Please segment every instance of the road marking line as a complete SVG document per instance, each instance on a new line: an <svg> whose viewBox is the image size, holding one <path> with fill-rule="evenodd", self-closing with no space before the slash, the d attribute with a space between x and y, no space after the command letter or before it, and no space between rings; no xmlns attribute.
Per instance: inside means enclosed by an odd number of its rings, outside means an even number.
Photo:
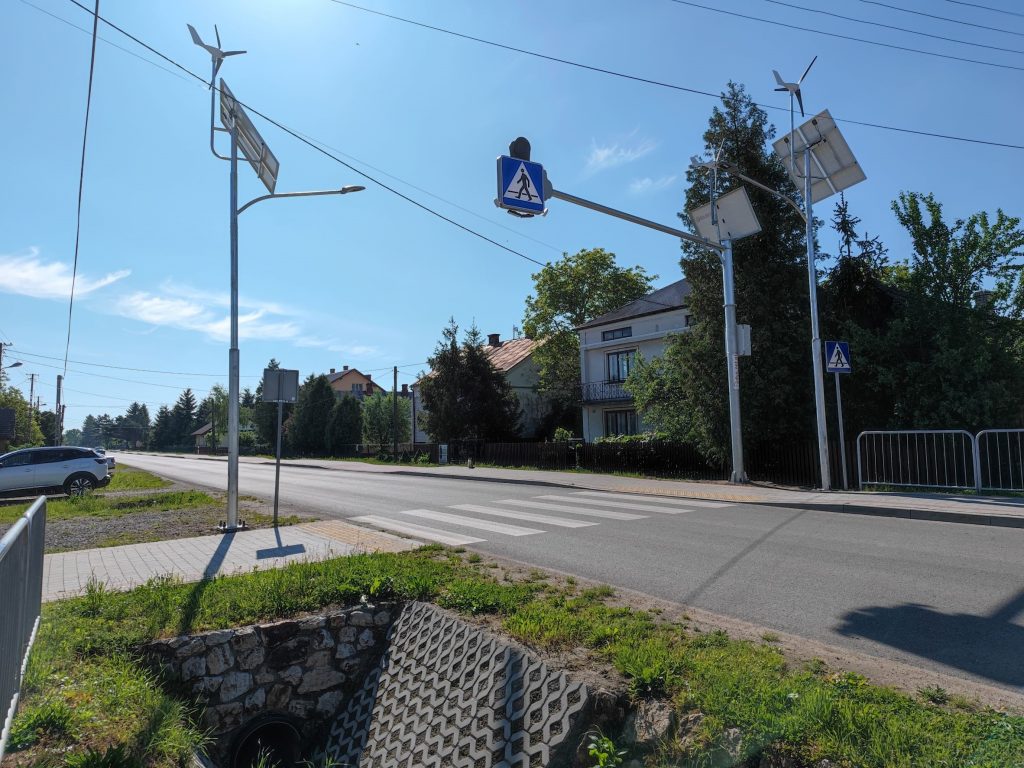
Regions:
<svg viewBox="0 0 1024 768"><path fill-rule="evenodd" d="M527 521L543 523L555 526L570 528L575 528L599 525L599 523L587 521L574 520L541 514L525 512L504 510L473 504L451 505L450 509L456 509L477 512L494 516Z"/></svg>
<svg viewBox="0 0 1024 768"><path fill-rule="evenodd" d="M376 515L364 516L349 518L350 521L368 523L384 529L410 534L448 545L459 545L480 543L486 540L407 522Z"/></svg>
<svg viewBox="0 0 1024 768"><path fill-rule="evenodd" d="M580 498L551 495L543 495L535 498L563 501L578 504L591 504L658 513L663 514L679 514L692 511L691 509L686 509L663 507L647 504L640 504L631 502L589 498Z"/></svg>
<svg viewBox="0 0 1024 768"><path fill-rule="evenodd" d="M614 498L621 498L625 500L632 501L654 502L668 504L677 504L681 503L692 506L711 508L722 508L730 505L723 502L716 502L693 499L680 495L672 498L659 497L652 494L639 494L635 495L615 492L593 491L576 491L574 495L596 496Z"/></svg>
<svg viewBox="0 0 1024 768"><path fill-rule="evenodd" d="M541 529L523 527L483 520L475 518L433 511L426 509L401 510L396 514L408 515L457 525L465 527L476 528L513 536L521 536L544 533Z"/></svg>
<svg viewBox="0 0 1024 768"><path fill-rule="evenodd" d="M531 508L586 515L617 520L631 520L642 519L647 516L601 509L584 509L571 506L524 500L516 499L499 500L495 503L522 506Z"/></svg>
<svg viewBox="0 0 1024 768"><path fill-rule="evenodd" d="M618 486L607 490L611 492L618 492L635 493L646 496L653 495L668 496L688 499L692 498L726 502L763 501L765 497L748 494L735 494L726 492L666 489L659 489L656 493L647 487L627 486Z"/></svg>

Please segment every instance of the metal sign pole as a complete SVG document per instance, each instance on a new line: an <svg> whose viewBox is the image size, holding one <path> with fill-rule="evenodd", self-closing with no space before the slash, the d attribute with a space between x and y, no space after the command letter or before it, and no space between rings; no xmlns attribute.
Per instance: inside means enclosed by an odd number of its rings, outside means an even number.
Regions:
<svg viewBox="0 0 1024 768"><path fill-rule="evenodd" d="M273 515L273 524L276 529L278 522L279 484L281 457L282 425L283 401L278 400L277 407L276 461L275 474L274 506Z"/></svg>
<svg viewBox="0 0 1024 768"><path fill-rule="evenodd" d="M841 395L840 374L834 372L835 380L837 410L838 428L840 447L840 456L841 460L843 489L848 491L849 487L847 473L843 415Z"/></svg>
<svg viewBox="0 0 1024 768"><path fill-rule="evenodd" d="M739 371L736 329L736 310L734 292L734 276L731 240L723 240L724 250L722 254L723 289L725 324L725 349L727 361L731 443L733 464L731 482L736 483L743 483L747 481L744 465L741 428Z"/></svg>
<svg viewBox="0 0 1024 768"><path fill-rule="evenodd" d="M817 304L817 282L814 247L814 228L812 208L811 150L809 145L804 151L804 198L806 214L806 242L812 336L811 346L814 382L814 393L817 427L817 436L822 490L831 490L827 437L827 429L823 387L823 368Z"/></svg>
<svg viewBox="0 0 1024 768"><path fill-rule="evenodd" d="M238 338L238 173L238 135L237 120L232 118L230 164L230 334L228 411L228 506L225 531L234 531L238 525L239 419L239 361Z"/></svg>

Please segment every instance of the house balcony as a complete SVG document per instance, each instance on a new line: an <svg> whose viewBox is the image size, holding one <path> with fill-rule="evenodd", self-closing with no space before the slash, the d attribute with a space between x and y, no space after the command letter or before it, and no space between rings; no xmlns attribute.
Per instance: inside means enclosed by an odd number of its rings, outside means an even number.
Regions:
<svg viewBox="0 0 1024 768"><path fill-rule="evenodd" d="M625 389L623 381L597 381L581 383L581 394L583 403L596 403L622 401L631 401L633 396Z"/></svg>

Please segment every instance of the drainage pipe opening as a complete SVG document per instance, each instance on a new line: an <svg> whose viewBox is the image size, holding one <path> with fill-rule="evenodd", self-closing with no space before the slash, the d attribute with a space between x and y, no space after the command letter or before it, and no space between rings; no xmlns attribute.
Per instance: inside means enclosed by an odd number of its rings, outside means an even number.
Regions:
<svg viewBox="0 0 1024 768"><path fill-rule="evenodd" d="M260 765L276 768L294 768L300 764L301 754L301 739L298 731L290 722L282 717L270 717L252 723L237 736L232 754L231 768L255 768Z"/></svg>

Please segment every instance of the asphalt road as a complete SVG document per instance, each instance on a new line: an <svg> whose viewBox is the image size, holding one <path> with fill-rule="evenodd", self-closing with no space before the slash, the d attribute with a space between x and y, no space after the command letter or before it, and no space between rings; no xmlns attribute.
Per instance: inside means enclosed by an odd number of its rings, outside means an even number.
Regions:
<svg viewBox="0 0 1024 768"><path fill-rule="evenodd" d="M1024 530L819 512L753 505L628 498L624 495L545 486L360 471L282 467L281 500L327 518L351 519L360 524L456 544L622 587L839 646L1024 692ZM132 454L123 462L173 478L221 489L227 487L225 462ZM241 463L240 493L273 498L274 463Z"/></svg>

